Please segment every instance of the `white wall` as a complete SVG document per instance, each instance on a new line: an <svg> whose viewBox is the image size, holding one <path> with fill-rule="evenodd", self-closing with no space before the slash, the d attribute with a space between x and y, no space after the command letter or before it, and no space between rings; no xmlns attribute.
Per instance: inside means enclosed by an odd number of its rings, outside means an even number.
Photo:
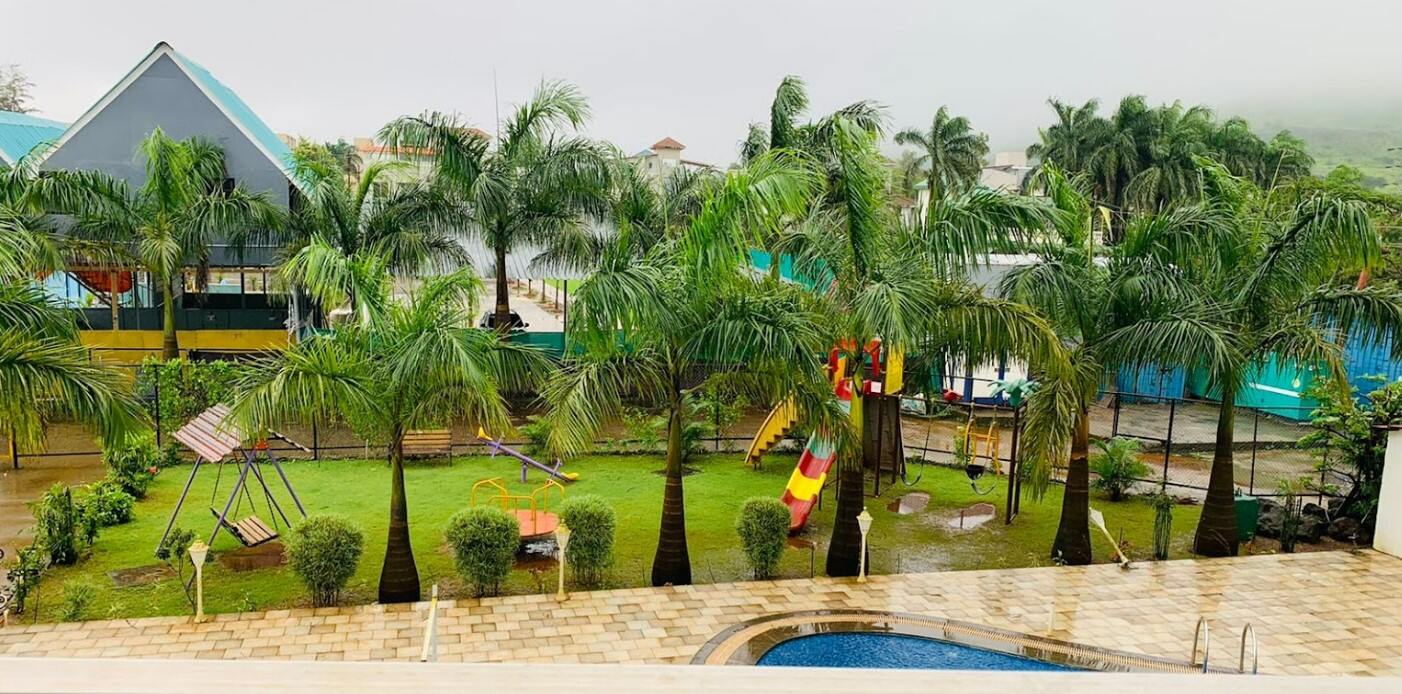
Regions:
<svg viewBox="0 0 1402 694"><path fill-rule="evenodd" d="M1375 549L1397 557L1402 557L1402 430L1393 430L1389 432L1377 513L1377 521L1373 545Z"/></svg>

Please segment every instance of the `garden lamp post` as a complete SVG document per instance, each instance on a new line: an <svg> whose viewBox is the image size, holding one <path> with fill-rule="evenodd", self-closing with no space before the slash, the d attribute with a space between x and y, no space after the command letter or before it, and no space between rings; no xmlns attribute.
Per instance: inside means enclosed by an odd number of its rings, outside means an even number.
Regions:
<svg viewBox="0 0 1402 694"><path fill-rule="evenodd" d="M867 580L866 573L867 544L868 534L872 524L873 518L865 507L858 516L857 520L862 537L861 552L859 560L859 575L857 581L864 584Z"/></svg>
<svg viewBox="0 0 1402 694"><path fill-rule="evenodd" d="M187 549L195 571L196 593L196 607L195 622L204 622L203 599L202 569L210 548L206 543L201 540L197 540Z"/></svg>
<svg viewBox="0 0 1402 694"><path fill-rule="evenodd" d="M568 599L568 595L565 590L566 552L571 532L565 524L561 523L557 528L555 532L555 536L559 553L558 560L559 570L558 585L556 597L557 601L563 602Z"/></svg>

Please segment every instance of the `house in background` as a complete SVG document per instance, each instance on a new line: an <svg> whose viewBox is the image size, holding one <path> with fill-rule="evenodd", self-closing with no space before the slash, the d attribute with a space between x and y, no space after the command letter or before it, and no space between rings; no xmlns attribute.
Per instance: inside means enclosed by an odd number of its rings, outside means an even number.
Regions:
<svg viewBox="0 0 1402 694"><path fill-rule="evenodd" d="M239 185L285 208L298 204L302 192L294 170L291 151L239 96L206 69L162 42L73 124L59 134L42 156L43 170L98 170L138 188L145 180L144 163L137 154L141 142L157 127L176 139L200 137L216 143L225 150L226 186ZM284 346L298 325L296 302L272 290L269 273L275 261L276 247L248 247L240 251L218 243L211 249L207 285L202 288L196 280L196 268L187 267L175 319L183 352L226 353ZM143 272L112 272L110 268L70 268L70 272L49 279L50 289L76 303L83 312L82 340L105 358L132 362L159 352L161 344L160 295Z"/></svg>
<svg viewBox="0 0 1402 694"><path fill-rule="evenodd" d="M26 155L39 146L58 139L67 128L67 124L26 114L0 110L0 166L14 166Z"/></svg>
<svg viewBox="0 0 1402 694"><path fill-rule="evenodd" d="M1032 169L1024 152L999 152L994 155L993 163L985 165L981 170L978 183L979 186L1011 193L1021 193L1023 181ZM930 196L928 182L922 180L913 186L917 196L914 204L902 209L903 214L923 213L930 201Z"/></svg>
<svg viewBox="0 0 1402 694"><path fill-rule="evenodd" d="M656 180L660 180L678 168L697 170L717 170L715 166L682 158L682 152L686 146L670 137L666 137L655 143L648 150L643 150L627 159L636 163L645 172Z"/></svg>

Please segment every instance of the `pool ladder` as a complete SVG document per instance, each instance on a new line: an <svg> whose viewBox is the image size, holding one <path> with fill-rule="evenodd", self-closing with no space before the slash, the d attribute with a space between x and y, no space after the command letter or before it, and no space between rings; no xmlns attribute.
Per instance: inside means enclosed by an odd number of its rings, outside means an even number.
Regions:
<svg viewBox="0 0 1402 694"><path fill-rule="evenodd" d="M1189 661L1192 667L1198 667L1197 659L1200 645L1202 654L1201 671L1206 674L1209 670L1210 638L1210 628L1206 617L1200 617L1195 628L1195 634ZM1258 674L1259 666L1259 645L1252 624L1246 623L1241 633L1238 667L1238 672L1243 674L1247 673L1246 664L1246 655L1248 642L1250 644L1252 656L1250 674Z"/></svg>

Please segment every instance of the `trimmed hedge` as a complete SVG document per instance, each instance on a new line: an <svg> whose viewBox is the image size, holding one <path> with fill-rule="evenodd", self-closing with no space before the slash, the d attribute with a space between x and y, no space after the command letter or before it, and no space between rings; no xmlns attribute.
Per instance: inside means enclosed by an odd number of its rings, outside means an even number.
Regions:
<svg viewBox="0 0 1402 694"><path fill-rule="evenodd" d="M606 501L597 495L582 495L568 499L562 506L560 512L561 521L570 531L570 538L566 551L566 559L577 583L583 587L594 588L601 587L605 581L607 570L612 566L616 523L616 512Z"/></svg>
<svg viewBox="0 0 1402 694"><path fill-rule="evenodd" d="M755 497L747 500L742 506L736 521L736 527L746 559L752 570L756 579L766 579L775 576L786 545L790 521L790 511L780 500L770 497Z"/></svg>
<svg viewBox="0 0 1402 694"><path fill-rule="evenodd" d="M453 549L457 571L474 587L475 595L480 597L490 591L494 593L501 582L512 570L520 540L518 519L513 515L495 507L480 507L461 510L451 518L445 533L446 540Z"/></svg>
<svg viewBox="0 0 1402 694"><path fill-rule="evenodd" d="M344 517L326 514L318 514L309 517L292 530L287 549L289 564L311 592L314 607L335 606L341 591L355 572L364 547L364 536L359 528Z"/></svg>

